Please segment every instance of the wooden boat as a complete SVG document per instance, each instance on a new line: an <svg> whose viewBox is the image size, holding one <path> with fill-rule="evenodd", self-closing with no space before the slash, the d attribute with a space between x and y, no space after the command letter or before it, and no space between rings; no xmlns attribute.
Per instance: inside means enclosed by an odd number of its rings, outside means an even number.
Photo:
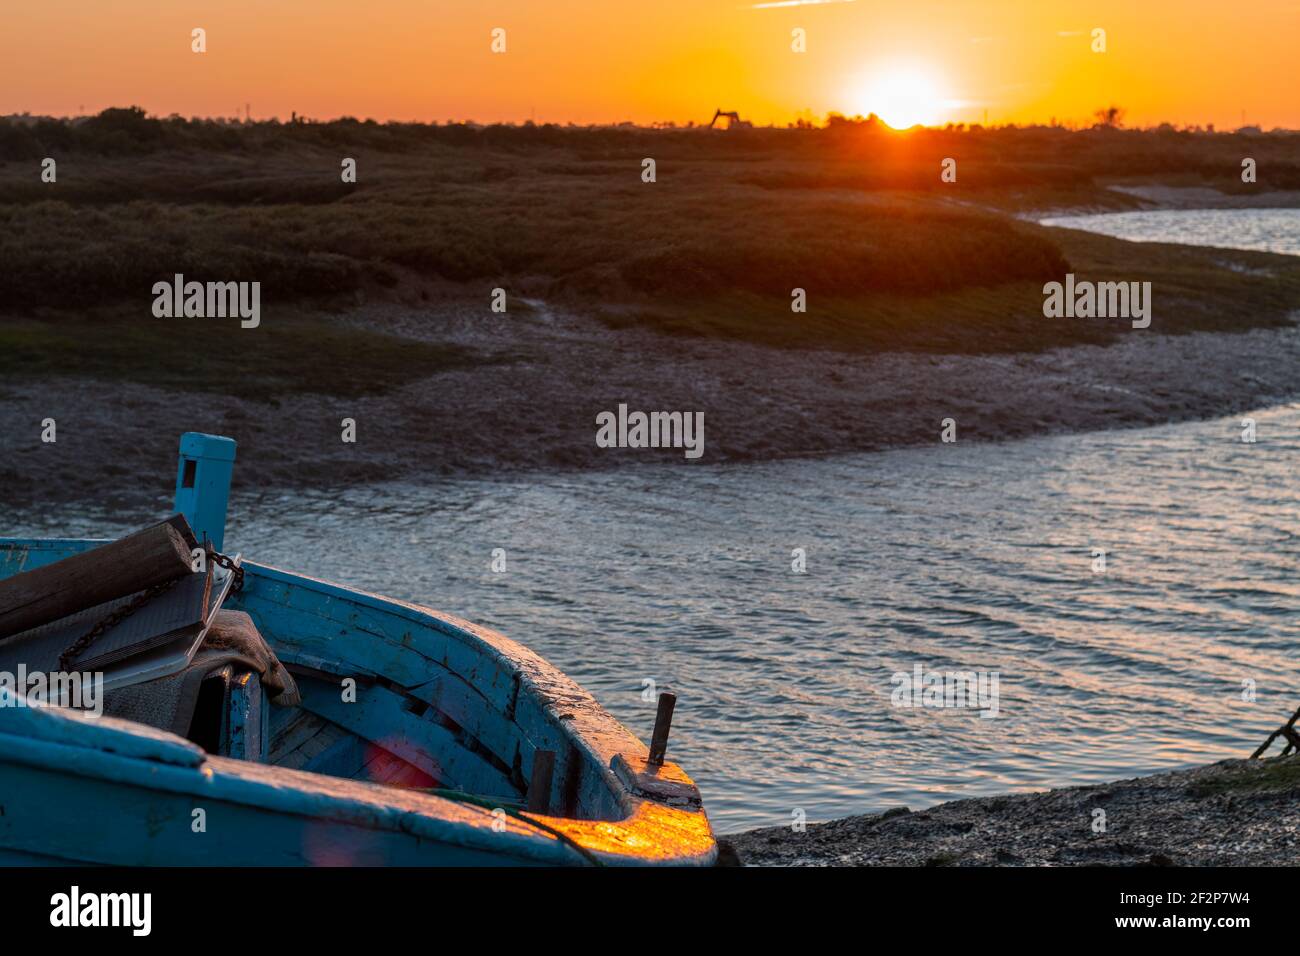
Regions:
<svg viewBox="0 0 1300 956"><path fill-rule="evenodd" d="M56 707L17 706L14 694L0 686L0 864L66 863L131 865L711 865L718 852L698 791L682 769L661 758L668 721L657 727L657 757L578 685L532 651L492 630L422 607L242 560L242 587L225 598L225 608L246 612L298 686L299 706L271 704L255 673L224 672L224 692L204 699L219 717L205 745L155 726ZM199 536L221 548L234 443L230 439L189 433L182 438L176 506ZM0 539L0 580L94 549L103 541L65 539Z"/></svg>

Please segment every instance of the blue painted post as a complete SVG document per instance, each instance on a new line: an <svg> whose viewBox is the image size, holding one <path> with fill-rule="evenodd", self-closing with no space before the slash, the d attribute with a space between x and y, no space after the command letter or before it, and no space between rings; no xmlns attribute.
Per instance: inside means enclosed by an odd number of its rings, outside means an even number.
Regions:
<svg viewBox="0 0 1300 956"><path fill-rule="evenodd" d="M200 543L206 538L215 550L222 551L229 493L237 442L230 438L187 431L181 437L174 506L175 511L184 515Z"/></svg>

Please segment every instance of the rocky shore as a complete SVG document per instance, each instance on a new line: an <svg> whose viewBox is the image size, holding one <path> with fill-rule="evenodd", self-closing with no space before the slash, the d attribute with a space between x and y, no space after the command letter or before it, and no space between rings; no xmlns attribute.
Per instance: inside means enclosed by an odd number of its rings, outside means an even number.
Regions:
<svg viewBox="0 0 1300 956"><path fill-rule="evenodd" d="M820 866L1292 866L1300 864L1300 824L1294 812L1300 793L1300 756L1262 760L1229 760L1191 769L1091 786L1057 789L1046 792L953 801L914 813L902 806L878 813L807 826L803 833L784 827L760 829L724 838L726 854L743 865Z"/></svg>

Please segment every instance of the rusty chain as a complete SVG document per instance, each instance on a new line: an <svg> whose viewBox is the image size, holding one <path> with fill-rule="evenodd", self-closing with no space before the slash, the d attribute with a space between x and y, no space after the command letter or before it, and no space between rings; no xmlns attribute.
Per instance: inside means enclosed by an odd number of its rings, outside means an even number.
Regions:
<svg viewBox="0 0 1300 956"><path fill-rule="evenodd" d="M84 635L71 644L59 657L59 670L66 672L70 670L72 662L78 657L98 638L155 597L170 589L180 579L176 578L150 587L139 594L136 598L109 614L97 623Z"/></svg>
<svg viewBox="0 0 1300 956"><path fill-rule="evenodd" d="M69 671L73 662L97 639L150 601L172 588L182 578L178 577L147 588L126 604L110 613L97 623L85 634L74 642L59 656L59 667L61 671ZM233 559L208 547L206 554L213 563L230 571L233 576L231 590L236 593L243 589L244 569L234 563Z"/></svg>
<svg viewBox="0 0 1300 956"><path fill-rule="evenodd" d="M207 554L215 564L226 569L232 573L233 579L231 590L236 593L242 590L244 581L244 572L243 568L235 564L233 558L208 548Z"/></svg>

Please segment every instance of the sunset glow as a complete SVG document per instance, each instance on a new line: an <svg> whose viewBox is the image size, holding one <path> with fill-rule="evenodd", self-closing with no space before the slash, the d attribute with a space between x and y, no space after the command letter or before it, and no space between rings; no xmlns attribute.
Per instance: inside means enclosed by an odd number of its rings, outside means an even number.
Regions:
<svg viewBox="0 0 1300 956"><path fill-rule="evenodd" d="M363 8L338 0L235 0L198 7L159 0L121 0L112 4L51 0L9 6L0 36L0 111L69 115L135 104L156 115L275 117L286 119L293 113L324 119L347 115L378 120L593 123L706 122L718 107L760 125L875 111L890 123L1090 123L1096 109L1117 103L1130 125L1300 126L1292 46L1300 30L1300 6L1289 0L1264 0L1247 15L1215 0L990 1L978 4L941 0L904 6L875 1L742 3L735 0L661 0L653 4L598 4L583 0L552 0L548 3L387 0ZM197 57L189 48L194 27L207 30L208 51ZM490 33L499 27L508 34L507 52L493 54ZM1106 52L1092 49L1095 29L1105 30ZM805 49L793 49L795 30L804 31Z"/></svg>
<svg viewBox="0 0 1300 956"><path fill-rule="evenodd" d="M861 79L851 94L853 105L850 112L864 116L873 113L894 129L906 129L916 125L938 125L947 119L947 102L931 71L924 66L904 65L884 69Z"/></svg>

